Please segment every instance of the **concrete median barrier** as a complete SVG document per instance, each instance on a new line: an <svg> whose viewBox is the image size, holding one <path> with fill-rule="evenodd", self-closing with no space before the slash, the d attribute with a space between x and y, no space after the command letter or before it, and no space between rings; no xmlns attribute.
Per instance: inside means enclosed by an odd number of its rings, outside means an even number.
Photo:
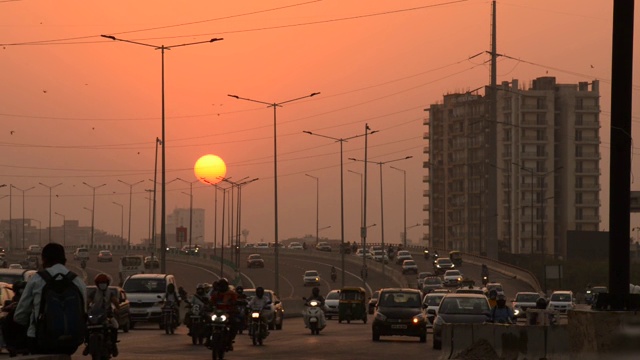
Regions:
<svg viewBox="0 0 640 360"><path fill-rule="evenodd" d="M19 356L13 358L15 359L20 360L70 360L72 356L66 355L27 355L23 356Z"/></svg>

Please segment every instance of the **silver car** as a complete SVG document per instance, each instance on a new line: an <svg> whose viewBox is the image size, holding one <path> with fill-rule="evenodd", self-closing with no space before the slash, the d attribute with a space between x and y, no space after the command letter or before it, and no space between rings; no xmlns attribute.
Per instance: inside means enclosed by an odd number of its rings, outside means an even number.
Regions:
<svg viewBox="0 0 640 360"><path fill-rule="evenodd" d="M334 316L339 316L339 300L340 290L332 290L325 296L325 315L326 319L330 320Z"/></svg>
<svg viewBox="0 0 640 360"><path fill-rule="evenodd" d="M309 270L305 272L303 276L303 282L304 286L313 286L320 285L320 276L317 270Z"/></svg>

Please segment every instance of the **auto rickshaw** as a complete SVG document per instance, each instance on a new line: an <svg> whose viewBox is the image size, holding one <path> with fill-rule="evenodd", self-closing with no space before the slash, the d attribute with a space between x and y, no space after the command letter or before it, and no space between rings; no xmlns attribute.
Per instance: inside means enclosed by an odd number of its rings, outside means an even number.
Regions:
<svg viewBox="0 0 640 360"><path fill-rule="evenodd" d="M367 321L367 315L366 292L363 287L345 287L340 290L340 295L338 308L339 312L338 317L338 322L347 321L349 324L351 320L362 320L366 325Z"/></svg>
<svg viewBox="0 0 640 360"><path fill-rule="evenodd" d="M457 267L461 267L463 262L461 253L458 251L450 251L449 253L449 257L453 264Z"/></svg>

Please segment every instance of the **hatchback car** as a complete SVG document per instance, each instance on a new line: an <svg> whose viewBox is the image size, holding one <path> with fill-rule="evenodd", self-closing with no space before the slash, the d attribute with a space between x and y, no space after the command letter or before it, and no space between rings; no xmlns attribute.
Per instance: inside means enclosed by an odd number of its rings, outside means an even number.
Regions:
<svg viewBox="0 0 640 360"><path fill-rule="evenodd" d="M557 311L560 313L566 313L570 310L573 310L575 306L573 292L571 291L554 291L550 297L548 302L547 309Z"/></svg>
<svg viewBox="0 0 640 360"><path fill-rule="evenodd" d="M442 289L444 285L443 286L443 282L441 278L437 276L428 276L422 280L422 292L426 294L431 292L437 289Z"/></svg>
<svg viewBox="0 0 640 360"><path fill-rule="evenodd" d="M444 274L447 270L451 270L455 269L455 266L451 260L447 258L438 258L438 259L434 261L433 265L435 274L440 275Z"/></svg>
<svg viewBox="0 0 640 360"><path fill-rule="evenodd" d="M402 273L405 274L413 273L416 274L418 273L418 267L415 261L413 260L404 260L402 266Z"/></svg>
<svg viewBox="0 0 640 360"><path fill-rule="evenodd" d="M499 295L505 295L505 293L503 287L501 283L493 282L489 282L491 283L487 283L486 287L487 291L487 294L493 290L495 290L498 296Z"/></svg>
<svg viewBox="0 0 640 360"><path fill-rule="evenodd" d="M458 286L462 281L462 273L458 270L446 270L443 276L443 282L445 286Z"/></svg>
<svg viewBox="0 0 640 360"><path fill-rule="evenodd" d="M128 332L131 327L130 316L130 303L127 297L126 293L121 287L113 286L109 286L108 290L111 294L115 295L118 300L119 306L119 310L115 315L120 329L124 332ZM86 294L88 299L93 297L97 289L95 285L91 285L86 287Z"/></svg>
<svg viewBox="0 0 640 360"><path fill-rule="evenodd" d="M305 272L303 276L303 282L304 286L313 286L320 285L320 276L317 270L309 270Z"/></svg>
<svg viewBox="0 0 640 360"><path fill-rule="evenodd" d="M319 242L316 246L316 250L328 252L331 252L332 250L330 245L326 242Z"/></svg>
<svg viewBox="0 0 640 360"><path fill-rule="evenodd" d="M338 308L339 304L340 290L332 290L325 296L325 317L330 320L334 316L338 316L339 313Z"/></svg>
<svg viewBox="0 0 640 360"><path fill-rule="evenodd" d="M252 254L247 257L247 267L250 268L264 268L265 264L263 259L260 254Z"/></svg>
<svg viewBox="0 0 640 360"><path fill-rule="evenodd" d="M413 258L409 251L403 250L399 250L396 256L396 264L401 265L403 264L404 260L413 260Z"/></svg>
<svg viewBox="0 0 640 360"><path fill-rule="evenodd" d="M443 297L447 294L444 293L429 293L424 296L422 304L424 309L426 309L428 322L427 327L430 328L433 326L434 319L437 314L437 310ZM436 311L432 314L429 313L429 310L433 310Z"/></svg>
<svg viewBox="0 0 640 360"><path fill-rule="evenodd" d="M419 337L420 342L426 342L426 328L427 320L423 310L420 291L415 289L401 288L387 288L380 291L374 319L372 326L372 341L379 341L381 336L391 336L395 335Z"/></svg>
<svg viewBox="0 0 640 360"><path fill-rule="evenodd" d="M283 305L281 301L272 290L265 289L264 295L267 299L267 300L272 302L269 308L265 309L265 317L267 320L269 330L282 330L284 315L284 310ZM244 293L247 297L248 303L255 295L255 289L244 289Z"/></svg>
<svg viewBox="0 0 640 360"><path fill-rule="evenodd" d="M442 332L444 324L462 324L483 323L490 319L490 307L486 296L478 294L462 294L453 293L447 294L443 297L437 310L428 310L428 315L434 315L435 319L433 323L433 349L441 349L442 343Z"/></svg>
<svg viewBox="0 0 640 360"><path fill-rule="evenodd" d="M73 259L76 260L80 261L81 260L89 260L89 249L81 247L76 249L73 255Z"/></svg>
<svg viewBox="0 0 640 360"><path fill-rule="evenodd" d="M536 308L536 301L541 297L539 293L535 292L517 292L515 297L512 301L512 306L514 317L518 318L522 318L526 317L526 310L530 308Z"/></svg>
<svg viewBox="0 0 640 360"><path fill-rule="evenodd" d="M425 278L429 276L433 276L433 273L429 272L419 272L417 276L417 289L421 290L423 286L423 282Z"/></svg>
<svg viewBox="0 0 640 360"><path fill-rule="evenodd" d="M97 259L98 262L112 262L113 260L113 256L110 250L102 250L100 251L99 251Z"/></svg>
<svg viewBox="0 0 640 360"><path fill-rule="evenodd" d="M295 250L302 250L304 249L301 243L297 242L291 242L288 247L288 249Z"/></svg>

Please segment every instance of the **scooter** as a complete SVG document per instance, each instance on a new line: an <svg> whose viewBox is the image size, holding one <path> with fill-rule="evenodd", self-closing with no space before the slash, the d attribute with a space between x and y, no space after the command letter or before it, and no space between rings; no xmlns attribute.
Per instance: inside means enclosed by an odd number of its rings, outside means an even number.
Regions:
<svg viewBox="0 0 640 360"><path fill-rule="evenodd" d="M325 317L320 302L314 299L310 300L303 298L306 302L305 303L306 308L304 314L304 320L310 330L312 335L319 335L319 333L326 325Z"/></svg>
<svg viewBox="0 0 640 360"><path fill-rule="evenodd" d="M430 257L430 253L428 249L424 249L423 254L424 252L424 257L427 261Z"/></svg>
<svg viewBox="0 0 640 360"><path fill-rule="evenodd" d="M483 275L482 278L482 282L483 286L486 286L488 282L489 282L488 277L487 275Z"/></svg>
<svg viewBox="0 0 640 360"><path fill-rule="evenodd" d="M109 320L104 312L89 314L88 317L88 321L87 325L88 337L87 349L84 351L89 354L93 360L107 360L111 358L112 352L112 346L110 333Z"/></svg>

